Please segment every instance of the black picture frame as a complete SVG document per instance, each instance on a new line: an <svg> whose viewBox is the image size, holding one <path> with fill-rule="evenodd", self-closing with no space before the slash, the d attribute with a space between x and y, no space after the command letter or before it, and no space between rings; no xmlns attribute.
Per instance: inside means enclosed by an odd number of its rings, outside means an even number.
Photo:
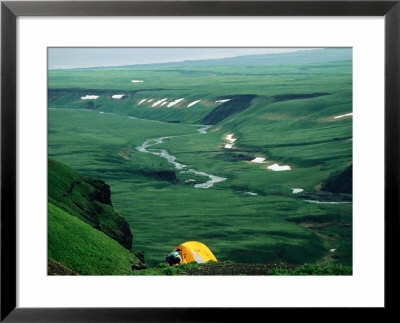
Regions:
<svg viewBox="0 0 400 323"><path fill-rule="evenodd" d="M395 261L398 256L399 234L399 154L400 63L400 0L362 1L272 1L264 0L260 1L97 1L94 7L93 2L77 1L58 2L54 1L2 1L1 6L1 201L1 322L145 322L236 321L245 314L245 321L255 321L260 311L278 311L284 315L287 309L201 308L39 308L16 308L17 293L16 266L16 165L17 161L16 150L16 53L16 19L20 16L384 16L385 22L385 185L385 305L383 309L374 309L378 313L396 311L397 304L396 297L399 280ZM301 309L292 308L302 313ZM333 314L332 309L325 309Z"/></svg>

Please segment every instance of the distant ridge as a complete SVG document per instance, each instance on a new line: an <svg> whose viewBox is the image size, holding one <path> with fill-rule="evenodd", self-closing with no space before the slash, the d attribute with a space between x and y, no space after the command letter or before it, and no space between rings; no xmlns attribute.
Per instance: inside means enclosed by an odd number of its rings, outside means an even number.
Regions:
<svg viewBox="0 0 400 323"><path fill-rule="evenodd" d="M352 48L349 48L330 48L311 50L300 50L295 52L273 53L254 55L249 55L216 59L196 60L187 60L179 62L169 62L161 63L141 64L114 66L91 67L85 68L73 68L74 70L91 69L118 69L151 67L164 66L210 66L233 65L245 65L249 64L256 65L298 64L299 63L314 63L343 61L352 60Z"/></svg>

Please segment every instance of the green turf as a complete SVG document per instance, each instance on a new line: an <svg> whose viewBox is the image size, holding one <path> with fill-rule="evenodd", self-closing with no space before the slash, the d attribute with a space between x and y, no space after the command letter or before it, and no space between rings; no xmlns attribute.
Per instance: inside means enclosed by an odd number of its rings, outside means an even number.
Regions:
<svg viewBox="0 0 400 323"><path fill-rule="evenodd" d="M69 214L79 218L93 227L103 232L129 250L131 250L132 244L132 236L129 226L124 217L114 210L111 204L110 195L111 194L109 186L100 180L84 177L80 175L69 167L49 158L48 165L48 183L49 201Z"/></svg>
<svg viewBox="0 0 400 323"><path fill-rule="evenodd" d="M138 261L136 257L124 248L117 242L79 219L65 212L53 204L48 202L48 257L80 275L126 275L130 273L132 264Z"/></svg>

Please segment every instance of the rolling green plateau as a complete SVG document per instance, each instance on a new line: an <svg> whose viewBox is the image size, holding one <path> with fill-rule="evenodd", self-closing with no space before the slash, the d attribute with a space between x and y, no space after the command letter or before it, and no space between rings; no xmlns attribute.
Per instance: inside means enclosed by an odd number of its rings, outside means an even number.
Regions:
<svg viewBox="0 0 400 323"><path fill-rule="evenodd" d="M352 115L352 70L351 49L316 50L304 61L305 52L286 53L283 60L265 57L229 59L161 64L48 71L49 229L49 259L79 274L92 272L85 260L84 241L99 242L93 251L105 264L98 265L109 273L114 262L113 274L130 274L131 263L138 262L134 252L144 252L146 265L156 266L178 245L186 241L200 241L208 246L220 262L229 261L244 264L336 265L352 266ZM67 246L73 244L74 234L78 235L77 247L83 255L76 258ZM286 273L297 272L290 267Z"/></svg>

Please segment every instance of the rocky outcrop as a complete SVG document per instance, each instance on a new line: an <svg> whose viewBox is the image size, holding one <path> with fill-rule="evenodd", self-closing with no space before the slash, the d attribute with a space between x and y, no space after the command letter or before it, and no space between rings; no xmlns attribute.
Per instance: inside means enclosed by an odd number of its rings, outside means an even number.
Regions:
<svg viewBox="0 0 400 323"><path fill-rule="evenodd" d="M90 178L85 178L85 179L89 184L93 186L94 189L90 197L93 201L97 201L103 204L105 204L112 205L111 198L111 190L109 185L108 185L102 180Z"/></svg>
<svg viewBox="0 0 400 323"><path fill-rule="evenodd" d="M104 233L121 244L122 246L131 251L133 237L129 225L124 217L122 216L113 208L111 200L111 188L102 180L82 176L64 164L49 159L48 174L48 181L49 191L48 189L49 200L63 210L72 215L76 216L96 229Z"/></svg>

